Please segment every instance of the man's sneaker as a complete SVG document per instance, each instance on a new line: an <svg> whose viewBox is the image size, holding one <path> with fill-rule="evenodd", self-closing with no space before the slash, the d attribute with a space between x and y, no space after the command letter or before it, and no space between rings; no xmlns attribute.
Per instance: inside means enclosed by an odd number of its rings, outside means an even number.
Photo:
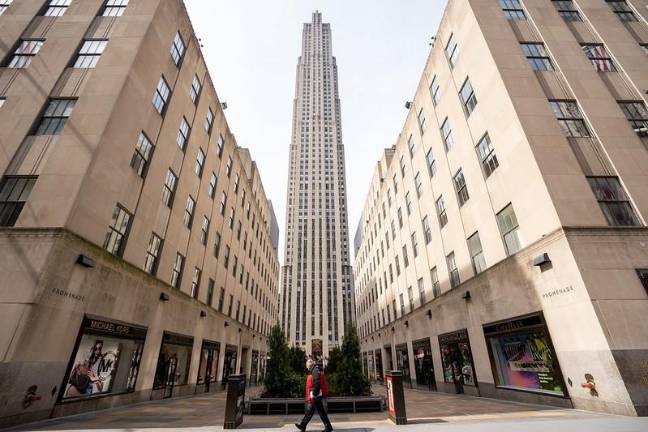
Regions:
<svg viewBox="0 0 648 432"><path fill-rule="evenodd" d="M302 432L305 432L306 431L306 427L301 425L300 423L295 423L295 427Z"/></svg>

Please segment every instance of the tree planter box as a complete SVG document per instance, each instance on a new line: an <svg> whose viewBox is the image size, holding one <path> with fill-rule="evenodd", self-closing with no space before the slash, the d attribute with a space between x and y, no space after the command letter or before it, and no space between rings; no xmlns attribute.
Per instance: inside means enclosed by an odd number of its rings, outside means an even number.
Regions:
<svg viewBox="0 0 648 432"><path fill-rule="evenodd" d="M249 400L246 404L246 410L248 415L277 415L300 414L304 413L304 407L305 401L301 398L260 398ZM369 412L378 412L383 411L385 404L384 396L359 396L357 397L331 397L327 399L329 413L346 413Z"/></svg>

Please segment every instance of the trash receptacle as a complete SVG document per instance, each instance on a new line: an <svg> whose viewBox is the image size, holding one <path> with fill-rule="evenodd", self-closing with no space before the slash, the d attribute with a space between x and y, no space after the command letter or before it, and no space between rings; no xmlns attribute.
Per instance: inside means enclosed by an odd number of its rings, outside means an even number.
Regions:
<svg viewBox="0 0 648 432"><path fill-rule="evenodd" d="M224 429L236 429L243 421L243 417L245 405L245 399L246 377L242 373L241 375L232 375L228 376L224 425Z"/></svg>
<svg viewBox="0 0 648 432"><path fill-rule="evenodd" d="M403 387L403 375L401 371L387 371L386 376L386 381L388 404L389 419L397 425L403 425L407 424L407 420Z"/></svg>

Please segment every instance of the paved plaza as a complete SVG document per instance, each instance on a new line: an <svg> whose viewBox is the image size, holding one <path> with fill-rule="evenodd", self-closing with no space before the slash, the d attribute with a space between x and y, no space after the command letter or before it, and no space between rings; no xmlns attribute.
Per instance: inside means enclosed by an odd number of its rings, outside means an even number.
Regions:
<svg viewBox="0 0 648 432"><path fill-rule="evenodd" d="M648 418L634 418L600 414L576 410L562 409L467 396L409 390L405 390L408 420L408 426L395 426L387 418L387 413L331 414L332 422L337 431L354 432L377 432L397 430L409 431L444 432L478 431L489 432L537 431L548 432L574 431L603 432L648 432ZM110 431L121 432L190 431L194 432L223 430L223 416L225 405L225 394L221 393L142 403L126 407L51 420L12 429L10 431ZM299 415L274 415L270 416L245 416L244 422L238 429L249 431L271 431L275 432L296 430L293 424L300 419ZM323 427L316 417L307 430L318 431ZM381 393L384 389L378 386L374 392Z"/></svg>

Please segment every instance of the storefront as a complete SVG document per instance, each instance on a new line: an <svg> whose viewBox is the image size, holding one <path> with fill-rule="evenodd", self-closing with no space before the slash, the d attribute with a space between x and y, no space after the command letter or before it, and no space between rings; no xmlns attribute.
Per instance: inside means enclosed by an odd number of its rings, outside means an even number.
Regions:
<svg viewBox="0 0 648 432"><path fill-rule="evenodd" d="M362 352L362 365L364 374L370 381L371 379L371 377L368 365L368 359L367 352Z"/></svg>
<svg viewBox="0 0 648 432"><path fill-rule="evenodd" d="M188 375L194 338L168 332L164 332L154 379L154 389L164 389L164 398L173 396L173 387L184 385L188 383Z"/></svg>
<svg viewBox="0 0 648 432"><path fill-rule="evenodd" d="M86 316L83 320L74 350L71 357L59 398L60 402L67 402L131 392L134 390L139 371L141 358L147 329L124 323Z"/></svg>
<svg viewBox="0 0 648 432"><path fill-rule="evenodd" d="M396 353L397 369L403 372L403 384L412 388L411 374L409 360L410 358L407 344L396 345Z"/></svg>
<svg viewBox="0 0 648 432"><path fill-rule="evenodd" d="M250 385L256 385L258 381L259 358L259 352L253 349L252 354L251 362L250 379Z"/></svg>
<svg viewBox="0 0 648 432"><path fill-rule="evenodd" d="M222 382L223 388L226 386L229 375L236 374L237 354L238 347L230 345L226 345L225 352L222 375Z"/></svg>
<svg viewBox="0 0 648 432"><path fill-rule="evenodd" d="M216 383L218 376L218 364L220 352L220 343L204 340L202 344L200 362L197 383L199 385L204 385L204 393L214 389L213 383Z"/></svg>
<svg viewBox="0 0 648 432"><path fill-rule="evenodd" d="M464 393L464 386L477 386L477 381L475 375L471 350L467 330L464 329L453 332L444 334L438 336L442 361L444 382L454 384L456 393Z"/></svg>
<svg viewBox="0 0 648 432"><path fill-rule="evenodd" d="M429 337L424 339L418 340L412 342L416 375L416 387L420 389L425 389L431 391L436 391L436 382L434 378L434 372L432 358L431 345Z"/></svg>
<svg viewBox="0 0 648 432"><path fill-rule="evenodd" d="M535 314L483 326L496 385L500 388L505 388L565 397L566 391L562 376L548 331L541 314Z"/></svg>
<svg viewBox="0 0 648 432"><path fill-rule="evenodd" d="M376 367L375 379L381 382L383 382L384 372L383 374L383 369L382 354L380 349L376 349L374 354L375 356L375 369Z"/></svg>
<svg viewBox="0 0 648 432"><path fill-rule="evenodd" d="M392 349L391 345L386 345L384 346L385 354L385 360L387 368L386 370L389 371L394 370L393 364Z"/></svg>

